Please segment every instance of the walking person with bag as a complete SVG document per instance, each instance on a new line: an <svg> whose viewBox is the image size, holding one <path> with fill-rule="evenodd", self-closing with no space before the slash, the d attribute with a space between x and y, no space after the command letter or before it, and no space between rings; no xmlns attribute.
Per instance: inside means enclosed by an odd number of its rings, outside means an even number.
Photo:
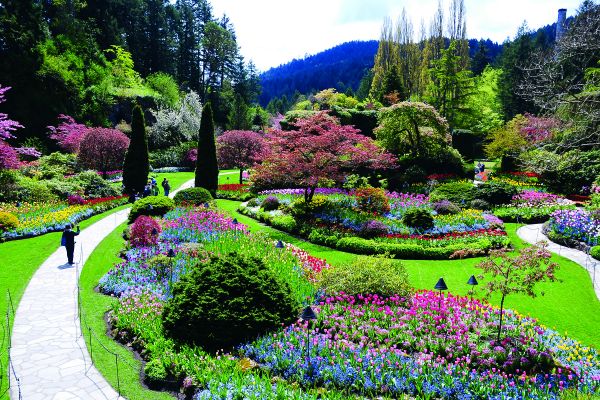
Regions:
<svg viewBox="0 0 600 400"><path fill-rule="evenodd" d="M72 225L68 224L63 232L61 239L61 246L65 246L67 254L68 262L69 266L74 264L73 260L74 254L75 242L74 238L80 234L80 228L78 224L77 228L77 232L72 230Z"/></svg>

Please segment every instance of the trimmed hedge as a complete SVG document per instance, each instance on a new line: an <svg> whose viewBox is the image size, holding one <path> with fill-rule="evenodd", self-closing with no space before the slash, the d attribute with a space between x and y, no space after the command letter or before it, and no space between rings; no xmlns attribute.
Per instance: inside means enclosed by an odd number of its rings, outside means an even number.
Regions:
<svg viewBox="0 0 600 400"><path fill-rule="evenodd" d="M590 249L590 256L594 258L595 259L600 260L600 246L595 246Z"/></svg>
<svg viewBox="0 0 600 400"><path fill-rule="evenodd" d="M214 199L207 189L199 187L192 188L184 189L176 193L173 199L176 205L197 206L210 202Z"/></svg>
<svg viewBox="0 0 600 400"><path fill-rule="evenodd" d="M129 216L129 221L130 223L136 220L141 215L154 216L161 217L169 211L175 208L175 204L173 200L165 196L149 196L136 201L132 207Z"/></svg>

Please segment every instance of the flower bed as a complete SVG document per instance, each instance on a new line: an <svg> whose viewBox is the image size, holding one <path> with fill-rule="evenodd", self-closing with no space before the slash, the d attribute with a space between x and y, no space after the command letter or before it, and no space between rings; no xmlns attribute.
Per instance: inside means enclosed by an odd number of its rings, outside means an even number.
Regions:
<svg viewBox="0 0 600 400"><path fill-rule="evenodd" d="M217 198L241 201L247 201L255 196L249 192L249 184L222 184L218 186L216 196Z"/></svg>
<svg viewBox="0 0 600 400"><path fill-rule="evenodd" d="M453 214L438 214L426 195L405 193L385 192L380 189L360 189L353 191L339 189L319 188L316 192L307 214L298 218L296 209L303 200L305 192L301 189L286 189L261 192L252 206L242 205L238 211L288 232L301 234L313 242L360 254L378 254L387 253L404 258L425 259L429 258L442 259L450 258L457 251L471 249L471 256L484 254L491 249L510 245L501 220L480 210L465 209ZM433 216L433 226L426 228L406 225L404 215L411 209L422 209ZM259 207L264 202L274 203L274 211Z"/></svg>
<svg viewBox="0 0 600 400"><path fill-rule="evenodd" d="M570 245L569 240L575 242L582 242L589 246L597 246L600 241L600 217L597 212L592 212L582 209L574 209L572 210L559 210L552 213L548 226L551 234L549 239L553 239L552 234L556 235L561 239L567 239L565 244Z"/></svg>
<svg viewBox="0 0 600 400"><path fill-rule="evenodd" d="M493 212L498 217L506 222L535 223L539 223L547 221L552 213L558 210L575 209L575 206L573 202L561 196L540 191L532 190L524 190L513 197L510 205L495 208Z"/></svg>
<svg viewBox="0 0 600 400"><path fill-rule="evenodd" d="M307 387L322 386L371 397L384 395L394 397L404 394L421 398L557 398L565 388L576 387L585 392L594 393L600 389L600 355L593 349L583 348L578 344L536 324L534 320L507 311L505 316L507 324L500 342L495 341L496 321L499 311L488 304L453 296L441 296L434 292L420 292L410 301L396 296L387 299L369 295L354 297L342 295L325 299L316 309L318 319L311 331L310 356L307 361L306 353L307 323L299 322L277 334L264 337L241 348L243 354L257 362L272 373Z"/></svg>
<svg viewBox="0 0 600 400"><path fill-rule="evenodd" d="M19 220L19 224L16 229L11 230L0 233L0 239L5 240L10 240L19 239L37 236L52 232L64 230L67 224L76 224L92 216L109 210L127 203L126 195L118 197L112 197L79 201L70 205L66 202L28 203L22 203L18 205L5 203L0 203L0 211L8 212L16 216Z"/></svg>

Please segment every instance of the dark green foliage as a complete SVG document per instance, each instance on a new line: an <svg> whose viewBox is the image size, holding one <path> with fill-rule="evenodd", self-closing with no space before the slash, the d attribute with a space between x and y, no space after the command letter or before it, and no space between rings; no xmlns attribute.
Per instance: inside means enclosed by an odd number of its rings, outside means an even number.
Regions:
<svg viewBox="0 0 600 400"><path fill-rule="evenodd" d="M136 105L133 109L132 116L130 145L126 154L123 170L123 184L125 188L125 193L131 194L143 192L144 188L147 183L149 171L149 162L148 143L143 112L140 106Z"/></svg>
<svg viewBox="0 0 600 400"><path fill-rule="evenodd" d="M262 201L261 206L262 207L264 211L271 211L276 210L278 209L280 204L278 199L277 198L273 196L269 196Z"/></svg>
<svg viewBox="0 0 600 400"><path fill-rule="evenodd" d="M411 208L406 211L402 219L402 222L409 227L424 230L431 229L434 224L433 217L430 211L425 209L417 208Z"/></svg>
<svg viewBox="0 0 600 400"><path fill-rule="evenodd" d="M385 296L399 295L409 300L412 288L409 284L406 269L403 264L391 260L387 258L359 256L351 263L347 263L333 266L328 269L324 269L318 285L329 295L333 295L342 292L348 295L358 295L367 293Z"/></svg>
<svg viewBox="0 0 600 400"><path fill-rule="evenodd" d="M207 189L214 197L218 186L218 165L216 152L215 135L212 110L210 103L206 103L203 109L198 139L198 152L195 176L195 186Z"/></svg>
<svg viewBox="0 0 600 400"><path fill-rule="evenodd" d="M199 187L197 188L190 188L181 190L174 195L174 201L176 205L198 206L212 201L213 198L209 191L203 188Z"/></svg>
<svg viewBox="0 0 600 400"><path fill-rule="evenodd" d="M446 199L462 207L470 203L474 199L475 189L471 183L466 182L449 182L438 186L430 193L430 202L437 202Z"/></svg>
<svg viewBox="0 0 600 400"><path fill-rule="evenodd" d="M372 220L364 223L360 230L360 236L367 238L372 238L384 235L388 233L388 228L383 222L376 220Z"/></svg>
<svg viewBox="0 0 600 400"><path fill-rule="evenodd" d="M162 316L164 330L167 335L180 342L196 344L210 351L231 348L294 321L297 316L298 306L292 298L289 283L280 281L274 273L259 259L246 257L237 253L230 253L219 257L213 256L209 261L199 264L178 282L173 289L173 297L166 303Z"/></svg>
<svg viewBox="0 0 600 400"><path fill-rule="evenodd" d="M455 204L447 200L442 200L433 204L433 208L437 213L441 215L445 215L456 214L460 212L460 207L459 207Z"/></svg>
<svg viewBox="0 0 600 400"><path fill-rule="evenodd" d="M150 152L149 158L152 168L174 167L195 168L195 163L187 159L186 156L191 149L197 148L197 142L186 142L178 145L155 151Z"/></svg>
<svg viewBox="0 0 600 400"><path fill-rule="evenodd" d="M485 201L493 205L509 204L511 201L514 195L518 194L518 189L514 186L504 183L491 181L493 182L487 182L477 187L475 197Z"/></svg>
<svg viewBox="0 0 600 400"><path fill-rule="evenodd" d="M132 222L136 220L138 216L142 215L153 216L162 216L175 207L175 204L173 200L165 196L149 196L136 201L132 207L129 216L129 222Z"/></svg>
<svg viewBox="0 0 600 400"><path fill-rule="evenodd" d="M351 125L360 130L363 135L373 138L375 137L374 130L378 124L378 110L369 110L347 109L334 105L331 109L330 115L340 118L341 125Z"/></svg>
<svg viewBox="0 0 600 400"><path fill-rule="evenodd" d="M487 201L480 199L474 199L469 204L471 208L479 210L488 210L492 207L491 206Z"/></svg>
<svg viewBox="0 0 600 400"><path fill-rule="evenodd" d="M164 365L161 359L157 358L151 360L144 366L144 370L145 380L148 385L152 387L161 383L166 379L168 374Z"/></svg>
<svg viewBox="0 0 600 400"><path fill-rule="evenodd" d="M78 174L69 179L69 181L73 181L76 185L80 186L83 191L85 197L90 198L99 198L117 196L121 194L119 189L104 179L94 171L86 171Z"/></svg>
<svg viewBox="0 0 600 400"><path fill-rule="evenodd" d="M470 130L456 129L452 131L452 145L461 155L466 160L472 160L484 157L483 146L483 137Z"/></svg>
<svg viewBox="0 0 600 400"><path fill-rule="evenodd" d="M590 187L596 176L600 175L600 150L582 152L578 150L574 150L561 155L560 160L556 166L543 171L541 176L543 181L551 192L569 194L579 194L583 186Z"/></svg>

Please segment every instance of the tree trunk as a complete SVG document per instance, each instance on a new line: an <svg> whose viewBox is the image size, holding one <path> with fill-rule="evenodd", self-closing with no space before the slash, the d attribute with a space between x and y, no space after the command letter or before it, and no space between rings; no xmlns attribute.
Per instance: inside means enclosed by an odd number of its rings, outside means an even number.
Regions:
<svg viewBox="0 0 600 400"><path fill-rule="evenodd" d="M501 299L500 314L499 328L498 329L497 340L498 344L500 342L500 338L502 326L503 316L503 306L505 298L505 295L503 294Z"/></svg>
<svg viewBox="0 0 600 400"><path fill-rule="evenodd" d="M239 183L242 184L243 184L243 168L240 168L239 175Z"/></svg>

